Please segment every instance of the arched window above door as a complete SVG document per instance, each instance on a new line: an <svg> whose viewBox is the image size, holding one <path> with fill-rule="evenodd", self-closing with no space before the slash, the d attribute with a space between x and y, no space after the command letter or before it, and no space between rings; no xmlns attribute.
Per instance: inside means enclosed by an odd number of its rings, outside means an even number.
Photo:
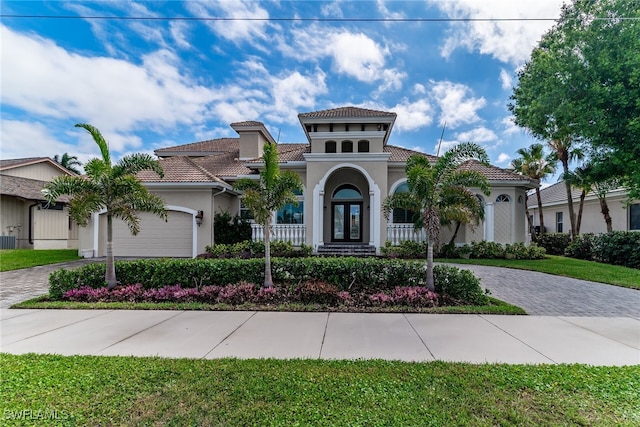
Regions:
<svg viewBox="0 0 640 427"><path fill-rule="evenodd" d="M350 184L343 184L336 188L333 194L332 199L337 200L361 200L362 196L361 192L354 186Z"/></svg>

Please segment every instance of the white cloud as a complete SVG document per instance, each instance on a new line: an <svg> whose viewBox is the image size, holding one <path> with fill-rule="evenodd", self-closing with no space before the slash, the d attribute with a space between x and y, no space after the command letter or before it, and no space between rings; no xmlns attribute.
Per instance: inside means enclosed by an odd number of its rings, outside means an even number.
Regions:
<svg viewBox="0 0 640 427"><path fill-rule="evenodd" d="M191 48L191 44L189 42L186 34L189 27L187 23L183 21L170 21L170 34L176 45L183 49L187 49Z"/></svg>
<svg viewBox="0 0 640 427"><path fill-rule="evenodd" d="M469 141L474 142L479 144L488 142L496 140L497 138L496 134L491 130L483 126L465 132L461 132L456 135L456 139L461 142L465 141Z"/></svg>
<svg viewBox="0 0 640 427"><path fill-rule="evenodd" d="M325 83L325 74L318 70L316 75L311 77L305 76L296 71L283 78L271 78L271 88L272 96L275 101L273 111L266 112L269 119L282 122L295 122L300 107L309 108L313 108L315 104L317 95L327 93L327 87Z"/></svg>
<svg viewBox="0 0 640 427"><path fill-rule="evenodd" d="M511 161L511 156L506 153L502 152L504 153L500 153L496 161L497 164L505 164Z"/></svg>
<svg viewBox="0 0 640 427"><path fill-rule="evenodd" d="M390 90L399 90L402 86L402 81L407 77L406 73L394 68L386 68L386 57L391 55L391 49L387 46L382 46L364 33L355 33L343 29L325 28L316 25L292 30L293 40L289 42L283 38L278 39L278 48L284 55L300 61L319 61L328 57L332 59L334 70L340 74L347 75L365 83L381 82L378 89L378 93Z"/></svg>
<svg viewBox="0 0 640 427"><path fill-rule="evenodd" d="M443 56L448 57L457 49L461 47L471 51L477 51L483 54L489 55L501 61L517 65L528 59L531 51L544 32L552 27L554 21L477 21L466 23L452 23L449 33L441 50ZM494 0L428 0L429 3L437 7L450 17L455 18L558 18L563 0L520 0L516 1Z"/></svg>
<svg viewBox="0 0 640 427"><path fill-rule="evenodd" d="M31 115L67 119L92 123L103 131L124 134L143 123L160 128L203 121L209 114L209 104L218 96L213 90L196 84L180 74L178 58L168 50L161 50L142 57L142 64L138 65L114 58L82 56L68 51L44 38L17 33L5 27L0 28L3 41L2 58L2 89L1 98L3 104L21 109ZM128 139L121 147L135 146L135 139Z"/></svg>
<svg viewBox="0 0 640 427"><path fill-rule="evenodd" d="M466 124L476 122L480 120L477 111L486 105L486 101L484 97L476 98L469 96L471 91L469 87L462 84L444 81L432 82L431 94L434 100L441 109L439 120L440 124L446 123L447 127L452 129L462 124Z"/></svg>
<svg viewBox="0 0 640 427"><path fill-rule="evenodd" d="M266 33L268 22L269 14L267 10L261 7L259 2L238 0L225 0L223 1L199 2L189 1L185 3L185 7L195 16L200 17L209 17L214 16L228 18L250 18L251 20L206 21L206 23L213 32L219 36L237 43L244 41L249 42L256 40L264 40L267 38Z"/></svg>
<svg viewBox="0 0 640 427"><path fill-rule="evenodd" d="M84 163L89 159L99 154L96 144L81 147L63 142L58 138L51 134L49 127L40 122L31 122L15 120L2 120L0 127L0 139L2 142L0 157L4 159L31 157L36 156L51 157L65 153L77 156L80 161Z"/></svg>
<svg viewBox="0 0 640 427"><path fill-rule="evenodd" d="M411 103L406 100L389 109L397 114L397 118L394 127L395 131L409 131L418 129L422 127L429 126L433 121L433 107L425 100L420 100Z"/></svg>
<svg viewBox="0 0 640 427"><path fill-rule="evenodd" d="M378 10L378 11L384 18L391 19L401 19L406 17L405 13L399 12L393 12L388 9L387 5L387 1L383 0L377 0L376 2Z"/></svg>
<svg viewBox="0 0 640 427"><path fill-rule="evenodd" d="M502 118L501 123L504 127L503 134L508 135L512 135L523 130L519 127L515 124L514 120L514 116L507 116L507 117Z"/></svg>
<svg viewBox="0 0 640 427"><path fill-rule="evenodd" d="M427 93L426 87L423 85L419 83L416 83L413 87L413 93L415 94L422 95Z"/></svg>
<svg viewBox="0 0 640 427"><path fill-rule="evenodd" d="M502 68L500 72L500 75L501 87L506 90L511 90L513 87L513 79L512 75L503 68Z"/></svg>
<svg viewBox="0 0 640 427"><path fill-rule="evenodd" d="M327 17L343 18L344 16L341 8L341 4L344 0L336 0L331 2L323 4L321 7L321 12L322 16Z"/></svg>

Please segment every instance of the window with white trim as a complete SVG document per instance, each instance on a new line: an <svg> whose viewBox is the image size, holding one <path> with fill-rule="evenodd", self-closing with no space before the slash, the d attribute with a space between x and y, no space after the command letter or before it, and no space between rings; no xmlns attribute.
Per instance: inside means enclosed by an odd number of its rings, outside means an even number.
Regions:
<svg viewBox="0 0 640 427"><path fill-rule="evenodd" d="M413 224L417 218L416 212L410 210L398 208L394 208L392 212L392 223L397 224ZM403 193L408 193L408 186L406 182L404 182L395 189L394 194Z"/></svg>
<svg viewBox="0 0 640 427"><path fill-rule="evenodd" d="M635 230L640 231L640 203L636 203L629 206L629 230Z"/></svg>
<svg viewBox="0 0 640 427"><path fill-rule="evenodd" d="M304 224L304 197L302 192L297 190L293 192L296 194L298 201L297 205L291 204L287 204L276 213L276 224Z"/></svg>
<svg viewBox="0 0 640 427"><path fill-rule="evenodd" d="M556 232L561 233L563 232L563 212L556 212Z"/></svg>

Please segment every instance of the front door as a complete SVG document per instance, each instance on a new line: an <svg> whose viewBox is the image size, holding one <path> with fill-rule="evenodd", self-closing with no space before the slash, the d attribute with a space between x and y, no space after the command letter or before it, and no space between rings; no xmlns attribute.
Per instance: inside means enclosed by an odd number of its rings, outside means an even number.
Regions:
<svg viewBox="0 0 640 427"><path fill-rule="evenodd" d="M332 202L332 242L362 242L362 202L348 202Z"/></svg>

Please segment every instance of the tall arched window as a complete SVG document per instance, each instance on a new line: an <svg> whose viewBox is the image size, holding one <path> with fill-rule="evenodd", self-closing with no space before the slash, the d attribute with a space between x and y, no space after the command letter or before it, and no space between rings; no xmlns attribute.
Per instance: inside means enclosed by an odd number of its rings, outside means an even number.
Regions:
<svg viewBox="0 0 640 427"><path fill-rule="evenodd" d="M344 153L349 153L353 152L353 141L347 140L343 141L342 142L342 150L340 150Z"/></svg>
<svg viewBox="0 0 640 427"><path fill-rule="evenodd" d="M398 224L409 223L414 223L417 218L417 213L414 211L405 209L395 208L392 212L392 223ZM408 193L408 186L406 182L401 184L395 189L394 194L404 193Z"/></svg>
<svg viewBox="0 0 640 427"><path fill-rule="evenodd" d="M350 184L344 184L338 187L337 187L333 194L332 199L337 200L343 200L347 199L352 200L362 200L362 195L358 188Z"/></svg>

